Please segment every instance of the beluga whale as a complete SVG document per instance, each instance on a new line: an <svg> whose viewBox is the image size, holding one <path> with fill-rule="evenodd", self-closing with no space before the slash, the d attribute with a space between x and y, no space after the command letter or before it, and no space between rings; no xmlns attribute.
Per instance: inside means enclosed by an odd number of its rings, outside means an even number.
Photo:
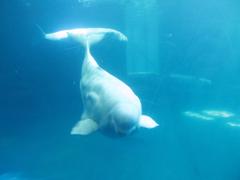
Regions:
<svg viewBox="0 0 240 180"><path fill-rule="evenodd" d="M76 29L71 29L58 31L53 33L45 34L45 38L51 40L60 40L70 38L77 42L81 43L85 49L85 53L81 71L80 88L83 105L83 112L79 121L75 124L71 130L71 135L88 135L98 130L105 132L110 132L116 135L128 135L141 127L150 129L158 126L158 123L148 116L142 114L142 106L140 100L130 87L116 77L111 74L98 65L98 64L92 55L90 51L91 46L99 42L107 35L112 35L121 41L127 41L127 37L122 33L116 30L107 28L80 28Z"/></svg>

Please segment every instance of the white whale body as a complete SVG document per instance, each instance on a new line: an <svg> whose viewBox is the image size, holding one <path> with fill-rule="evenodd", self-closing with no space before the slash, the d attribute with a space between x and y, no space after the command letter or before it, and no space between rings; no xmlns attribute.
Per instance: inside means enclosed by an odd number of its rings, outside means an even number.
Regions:
<svg viewBox="0 0 240 180"><path fill-rule="evenodd" d="M77 29L64 30L44 35L45 38L51 40L59 40L67 38L71 38L76 41L81 43L85 48L85 55L82 67L80 86L81 93L84 109L80 121L71 129L71 134L76 135L87 135L97 130L110 130L117 134L125 135L129 134L140 127L149 128L154 128L159 125L150 117L142 114L142 107L139 99L131 89L129 86L100 67L90 53L90 47L91 45L100 41L108 34L112 34L120 40L124 41L128 40L126 36L120 32L112 29L98 28L81 28Z"/></svg>

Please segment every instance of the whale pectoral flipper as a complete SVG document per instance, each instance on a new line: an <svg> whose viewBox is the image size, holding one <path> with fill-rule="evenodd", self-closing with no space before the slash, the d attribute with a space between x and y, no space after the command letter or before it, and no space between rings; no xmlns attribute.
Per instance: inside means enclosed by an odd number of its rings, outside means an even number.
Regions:
<svg viewBox="0 0 240 180"><path fill-rule="evenodd" d="M72 135L86 135L90 134L98 129L98 125L94 120L90 119L84 119L82 120L81 120L78 122L77 123L72 129L71 132Z"/></svg>
<svg viewBox="0 0 240 180"><path fill-rule="evenodd" d="M150 128L154 128L160 125L150 117L145 115L142 115L140 118L139 126L142 127L152 129Z"/></svg>

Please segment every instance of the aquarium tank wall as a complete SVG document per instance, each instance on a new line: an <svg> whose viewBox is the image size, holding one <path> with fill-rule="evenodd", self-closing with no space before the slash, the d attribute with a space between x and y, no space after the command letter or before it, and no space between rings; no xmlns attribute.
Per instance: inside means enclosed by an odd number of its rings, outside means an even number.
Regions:
<svg viewBox="0 0 240 180"><path fill-rule="evenodd" d="M187 0L180 1L176 0L59 0L48 1L37 0L2 0L0 4L0 84L0 180L69 180L73 179L86 180L133 180L240 180L240 174L240 50L240 2L236 0L205 0L201 1ZM88 101L83 98L84 90L79 88L82 77L82 65L86 54L84 40L89 29L78 38L74 35L65 31L67 37L54 41L48 40L45 35L64 30L72 30L77 28L110 28L116 30L112 33L97 33L104 37L101 41L91 45L91 54L99 65L98 72L104 70L125 84L139 97L142 107L142 113L152 118L160 125L151 129L137 127L132 133L121 136L105 133L99 128L94 132L86 136L78 135L71 135L71 130L81 118L82 113L86 108L86 102L90 104L89 108L95 116L100 108L95 108L94 96L89 95ZM118 92L123 95L125 91L120 91L119 81L115 85L102 76L95 76L99 80L95 84L104 84L111 90L102 92L108 94L101 105L115 98L126 103L129 98L118 98L118 94L113 97L111 93ZM106 112L106 118L101 119L113 121ZM127 37L127 41L121 36L116 31L122 33ZM118 129L116 124L111 128L114 132ZM97 97L103 94L96 90ZM90 82L87 87L93 87ZM127 108L122 109L131 111Z"/></svg>

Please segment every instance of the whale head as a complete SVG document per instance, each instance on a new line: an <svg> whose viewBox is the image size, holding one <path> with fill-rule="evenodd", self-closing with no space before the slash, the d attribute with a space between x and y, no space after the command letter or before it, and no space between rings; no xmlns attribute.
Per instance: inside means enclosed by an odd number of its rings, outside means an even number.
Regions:
<svg viewBox="0 0 240 180"><path fill-rule="evenodd" d="M139 121L141 114L140 109L131 104L125 103L121 103L115 106L114 106L110 114L110 123L116 133L122 135L127 135L131 133L138 128Z"/></svg>

